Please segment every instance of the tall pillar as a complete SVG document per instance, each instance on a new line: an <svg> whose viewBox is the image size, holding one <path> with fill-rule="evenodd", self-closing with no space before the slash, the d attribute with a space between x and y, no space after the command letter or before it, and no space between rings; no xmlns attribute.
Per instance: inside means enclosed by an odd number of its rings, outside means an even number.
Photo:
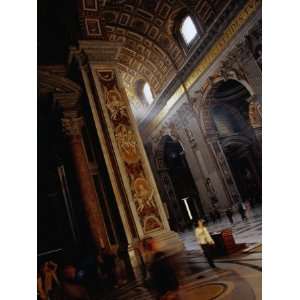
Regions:
<svg viewBox="0 0 300 300"><path fill-rule="evenodd" d="M201 201L201 204L205 214L208 214L212 207L211 196L208 192L205 186L205 181L209 174L208 173L204 160L203 160L199 145L197 142L192 129L194 129L197 121L195 117L195 113L189 103L185 103L179 109L177 113L177 120L180 120L177 126L178 129L181 128L183 133L188 140L188 144L194 156L194 161L190 161L190 166L191 172L195 174L195 170L198 169L199 175L201 179L194 180L198 189ZM189 161L187 155L187 161ZM194 162L197 164L196 167Z"/></svg>
<svg viewBox="0 0 300 300"><path fill-rule="evenodd" d="M137 264L135 263L132 251L132 247L136 241L150 236L157 239L162 249L167 250L180 251L184 247L178 235L170 230L166 215L152 173L126 93L119 76L119 70L117 66L117 60L120 49L120 44L110 42L88 41L79 41L79 49L71 50L71 56L79 63L81 72L99 139L107 166L123 224L129 245L129 252L133 265Z"/></svg>
<svg viewBox="0 0 300 300"><path fill-rule="evenodd" d="M81 194L81 198L84 204L85 211L91 232L95 243L98 249L108 245L109 248L109 242L99 204L94 184L89 171L87 159L85 153L81 133L81 129L83 125L83 119L78 116L77 112L64 112L64 116L62 120L64 130L68 137L72 154Z"/></svg>

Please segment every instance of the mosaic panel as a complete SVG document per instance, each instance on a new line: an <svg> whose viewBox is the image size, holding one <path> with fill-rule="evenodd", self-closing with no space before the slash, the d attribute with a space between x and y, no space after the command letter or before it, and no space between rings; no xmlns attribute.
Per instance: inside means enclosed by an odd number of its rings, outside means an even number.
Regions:
<svg viewBox="0 0 300 300"><path fill-rule="evenodd" d="M137 141L137 134L132 124L132 121L129 116L126 97L119 88L114 70L98 70L97 73L98 79L101 83L103 93L105 100L105 105L109 118L109 123L112 127L114 136L121 159L122 159L126 174L130 184L130 188L133 201L144 232L146 234L154 231L163 229L162 221L159 212L154 193L154 189L144 168L143 157Z"/></svg>

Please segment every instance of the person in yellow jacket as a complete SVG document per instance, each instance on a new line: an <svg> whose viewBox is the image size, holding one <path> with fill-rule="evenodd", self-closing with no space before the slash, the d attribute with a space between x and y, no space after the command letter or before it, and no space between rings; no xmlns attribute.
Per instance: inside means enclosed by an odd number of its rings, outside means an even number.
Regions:
<svg viewBox="0 0 300 300"><path fill-rule="evenodd" d="M204 220L199 220L196 227L195 232L196 240L203 250L203 252L209 264L212 268L216 268L216 267L212 258L211 251L211 245L213 245L215 244L209 233L207 229L204 225Z"/></svg>

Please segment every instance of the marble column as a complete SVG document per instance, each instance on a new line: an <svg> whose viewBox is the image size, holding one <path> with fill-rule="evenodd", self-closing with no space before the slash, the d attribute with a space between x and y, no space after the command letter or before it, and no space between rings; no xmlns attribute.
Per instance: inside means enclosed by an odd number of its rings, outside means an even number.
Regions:
<svg viewBox="0 0 300 300"><path fill-rule="evenodd" d="M129 246L129 253L133 265L137 264L132 248L137 241L150 236L156 238L160 243L161 249L174 252L182 250L183 244L176 233L170 230L165 212L138 130L137 125L131 110L128 98L122 83L117 63L121 45L115 42L79 41L79 48L71 50L71 55L79 65L87 94L99 140L107 166Z"/></svg>
<svg viewBox="0 0 300 300"><path fill-rule="evenodd" d="M203 209L205 214L208 214L212 207L210 196L207 192L205 185L205 181L208 176L208 172L206 168L205 162L203 161L201 152L198 144L194 135L193 130L196 127L192 125L198 123L195 117L194 112L191 107L189 103L184 103L178 111L176 118L178 123L177 127L180 134L181 131L183 138L187 140L187 147L190 147L191 151L194 155L194 159L187 154L186 157L188 162L196 184L200 197L201 201L201 205Z"/></svg>
<svg viewBox="0 0 300 300"><path fill-rule="evenodd" d="M87 218L94 241L96 245L99 249L105 246L109 246L108 238L106 233L105 226L100 209L96 192L89 170L81 135L81 130L83 123L83 119L75 114L71 115L65 115L62 121L64 130L68 137L73 158L75 168L81 193L81 198L83 202Z"/></svg>

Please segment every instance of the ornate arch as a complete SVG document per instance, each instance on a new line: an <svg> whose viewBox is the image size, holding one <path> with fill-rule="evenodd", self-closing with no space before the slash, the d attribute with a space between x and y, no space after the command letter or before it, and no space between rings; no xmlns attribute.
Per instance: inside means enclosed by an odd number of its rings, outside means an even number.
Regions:
<svg viewBox="0 0 300 300"><path fill-rule="evenodd" d="M247 76L239 66L228 65L226 62L223 62L218 72L214 75L208 78L201 90L197 91L198 97L194 98L193 107L197 114L200 126L218 167L226 191L231 202L234 203L241 201L241 197L236 185L225 155L219 140L218 137L219 135L214 122L210 109L212 104L216 103L213 96L220 83L230 80L234 80L240 84L249 92L250 96L249 102L255 97L254 91L249 84L247 80Z"/></svg>
<svg viewBox="0 0 300 300"><path fill-rule="evenodd" d="M182 218L181 211L174 207L174 203L177 203L177 198L173 183L169 174L168 169L165 163L164 158L165 151L164 150L167 139L175 140L169 135L165 133L160 139L157 145L154 150L154 161L155 167L159 180L159 186L165 202L166 202L169 211L172 212L173 223L172 226L178 230L180 221L179 218Z"/></svg>
<svg viewBox="0 0 300 300"><path fill-rule="evenodd" d="M218 72L212 76L208 78L203 87L197 92L198 96L194 99L193 106L198 118L203 133L216 162L226 190L231 201L233 203L241 201L241 197L232 174L231 170L219 139L219 135L214 122L210 109L213 104L217 103L214 97L214 93L219 86L219 84L228 80L234 80L244 87L248 92L250 96L246 101L249 103L255 102L255 94L247 79L247 76L238 62L228 58L228 60L222 63ZM250 111L249 109L249 125L252 127Z"/></svg>
<svg viewBox="0 0 300 300"><path fill-rule="evenodd" d="M198 115L203 132L205 137L219 136L214 124L212 116L210 112L210 108L213 103L215 103L215 100L213 96L220 83L224 82L228 80L233 80L237 82L243 86L249 93L251 97L251 99L255 97L254 91L251 87L247 81L245 77L244 78L240 78L235 70L226 72L226 76L220 71L221 74L217 74L213 76L209 77L209 78L206 82L201 90L196 92L200 95L194 99L194 106L193 104L195 110Z"/></svg>

